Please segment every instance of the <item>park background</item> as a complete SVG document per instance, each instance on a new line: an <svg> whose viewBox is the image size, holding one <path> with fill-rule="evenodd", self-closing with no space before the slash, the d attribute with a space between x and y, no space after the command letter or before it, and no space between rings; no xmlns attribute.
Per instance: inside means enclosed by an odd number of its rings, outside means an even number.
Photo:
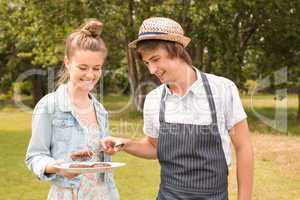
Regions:
<svg viewBox="0 0 300 200"><path fill-rule="evenodd" d="M240 90L240 94L248 117L255 154L255 171L253 199L278 199L295 200L300 198L300 58L300 2L296 0L238 0L104 0L0 0L0 161L0 200L31 200L46 199L49 183L39 182L25 166L24 158L31 132L31 119L32 109L41 97L55 89L56 75L62 65L64 53L64 38L73 30L89 18L96 18L102 21L104 25L102 36L109 50L108 57L105 63L102 78L94 92L109 112L110 128L112 135L138 138L143 136L142 125L142 109L145 95L158 84L157 79L149 74L146 68L137 58L136 54L126 46L137 37L139 27L144 19L153 16L169 17L179 22L192 41L187 48L192 57L194 66L205 72L224 76L234 81ZM115 161L126 162L127 166L115 171L115 177L122 200L147 200L155 199L159 184L159 166L157 161L140 159L121 153L113 157ZM237 191L234 162L230 169L229 186L230 199L236 199Z"/></svg>

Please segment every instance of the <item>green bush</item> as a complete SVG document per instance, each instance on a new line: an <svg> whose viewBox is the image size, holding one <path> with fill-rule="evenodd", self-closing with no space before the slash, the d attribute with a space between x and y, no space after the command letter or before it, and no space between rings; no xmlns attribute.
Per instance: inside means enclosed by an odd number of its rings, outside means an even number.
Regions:
<svg viewBox="0 0 300 200"><path fill-rule="evenodd" d="M32 91L32 83L29 81L23 81L25 82L13 83L12 86L12 92L14 91L18 91L23 95L31 95Z"/></svg>

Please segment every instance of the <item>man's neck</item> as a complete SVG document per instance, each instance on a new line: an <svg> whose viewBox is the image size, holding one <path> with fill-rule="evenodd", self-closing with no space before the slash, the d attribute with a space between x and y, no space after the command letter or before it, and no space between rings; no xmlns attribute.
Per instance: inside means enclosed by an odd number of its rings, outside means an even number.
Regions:
<svg viewBox="0 0 300 200"><path fill-rule="evenodd" d="M179 96L184 96L193 83L197 80L197 77L196 72L192 67L185 63L185 66L182 66L179 71L177 80L175 80L174 84L169 84L170 91L174 94L178 95Z"/></svg>

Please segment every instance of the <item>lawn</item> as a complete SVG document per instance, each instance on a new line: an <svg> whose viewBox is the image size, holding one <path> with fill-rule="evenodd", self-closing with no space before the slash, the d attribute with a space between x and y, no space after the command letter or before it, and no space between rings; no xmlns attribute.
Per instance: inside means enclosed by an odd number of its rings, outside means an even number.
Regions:
<svg viewBox="0 0 300 200"><path fill-rule="evenodd" d="M288 101L288 132L279 132L275 129L270 128L260 121L252 111L249 97L243 97L243 101L249 117L249 122L252 133L255 155L255 179L253 199L257 199L272 200L276 199L295 200L300 198L300 191L300 125L291 119L295 116L297 103L295 96L289 96ZM25 112L11 106L0 107L0 172L2 176L0 178L0 200L35 200L46 199L49 183L45 182L39 182L25 166L24 161L24 157L26 149L30 136L31 112ZM127 162L126 167L115 170L115 177L122 200L151 200L155 198L159 183L159 166L157 161L139 159L123 153L114 156L114 161ZM128 103L128 98L124 97L111 96L103 100L105 105L111 111L110 118L110 129L113 135L138 138L142 136L142 117L141 113L132 112L129 105L126 109L119 111ZM272 96L263 95L254 98L254 109L266 116L273 117L273 113L276 102ZM230 168L229 187L230 199L236 199L237 186L235 179L235 160Z"/></svg>

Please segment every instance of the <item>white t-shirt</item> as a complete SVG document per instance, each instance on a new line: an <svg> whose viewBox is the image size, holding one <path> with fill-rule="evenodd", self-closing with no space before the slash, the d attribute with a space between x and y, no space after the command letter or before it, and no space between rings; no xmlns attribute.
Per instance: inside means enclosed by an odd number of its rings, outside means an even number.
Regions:
<svg viewBox="0 0 300 200"><path fill-rule="evenodd" d="M210 109L205 89L201 77L200 72L195 68L197 76L197 79L188 90L185 95L181 97L176 95L172 94L165 84L160 85L159 87L151 91L146 97L144 105L144 134L153 138L158 138L159 134L159 120L160 102L163 88L166 88L166 94L164 99L165 103L165 121L172 123L194 124L201 125L208 125L212 122ZM231 163L231 155L229 131L233 126L247 117L242 105L236 85L228 79L211 74L207 74L205 73L210 85L212 92L217 114L218 126L222 141L222 145L227 163L228 167Z"/></svg>

